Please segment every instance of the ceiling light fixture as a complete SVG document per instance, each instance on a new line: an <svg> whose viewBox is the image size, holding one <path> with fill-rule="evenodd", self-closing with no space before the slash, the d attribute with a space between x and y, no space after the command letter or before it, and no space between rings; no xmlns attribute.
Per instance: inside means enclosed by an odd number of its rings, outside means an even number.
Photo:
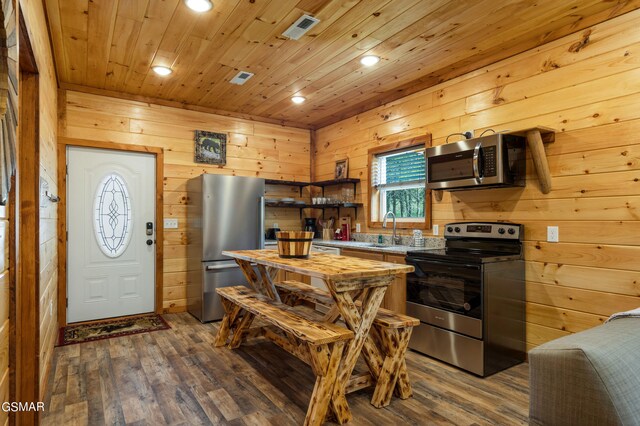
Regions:
<svg viewBox="0 0 640 426"><path fill-rule="evenodd" d="M153 66L152 69L155 73L161 76L167 76L171 74L173 72L171 68L163 66Z"/></svg>
<svg viewBox="0 0 640 426"><path fill-rule="evenodd" d="M213 8L213 3L209 0L185 0L185 4L191 9L196 12L201 13L207 12Z"/></svg>
<svg viewBox="0 0 640 426"><path fill-rule="evenodd" d="M302 96L293 96L290 100L296 104L302 104L304 101L305 103L306 98Z"/></svg>
<svg viewBox="0 0 640 426"><path fill-rule="evenodd" d="M380 61L380 57L373 55L367 55L363 57L362 57L360 61L362 65L368 66L372 66L376 64Z"/></svg>

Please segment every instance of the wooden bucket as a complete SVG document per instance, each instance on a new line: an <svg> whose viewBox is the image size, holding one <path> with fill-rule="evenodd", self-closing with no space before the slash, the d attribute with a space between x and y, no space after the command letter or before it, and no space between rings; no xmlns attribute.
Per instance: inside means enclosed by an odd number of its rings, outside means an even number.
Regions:
<svg viewBox="0 0 640 426"><path fill-rule="evenodd" d="M276 233L278 250L279 256L283 258L308 258L314 234L314 232L306 231L282 231Z"/></svg>

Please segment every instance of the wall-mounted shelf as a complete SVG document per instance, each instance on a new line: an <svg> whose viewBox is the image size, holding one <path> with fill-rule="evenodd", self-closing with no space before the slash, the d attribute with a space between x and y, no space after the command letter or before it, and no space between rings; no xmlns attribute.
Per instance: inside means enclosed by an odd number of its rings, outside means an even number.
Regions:
<svg viewBox="0 0 640 426"><path fill-rule="evenodd" d="M295 208L300 210L300 217L302 217L302 210L307 209L313 209L322 210L324 216L324 209L338 209L338 213L341 208L354 208L357 218L357 209L363 205L360 203L342 203L320 204L306 204L288 203L278 202L268 201L270 202L265 202L265 206L269 207L280 208Z"/></svg>
<svg viewBox="0 0 640 426"><path fill-rule="evenodd" d="M309 207L307 204L293 203L288 203L273 201L265 201L265 207L284 208L290 208L299 209L299 215L302 220L303 210Z"/></svg>
<svg viewBox="0 0 640 426"><path fill-rule="evenodd" d="M330 186L346 184L352 184L354 188L354 195L356 191L356 186L360 181L360 179L354 178L346 178L342 179L337 179L314 182L309 183L305 182L278 180L269 179L265 180L265 184L272 185L291 186L298 187L300 192L300 196L302 196L302 190L304 187L311 186L320 187L322 190L322 196L324 197L325 191L325 187ZM318 209L322 210L324 217L324 210L328 208L338 209L338 217L340 214L340 208L354 208L356 217L357 217L357 209L363 205L360 203L344 203L322 204L306 204L304 205L292 203L272 202L266 202L265 206L269 207L288 208L300 208L300 215L302 218L302 210L307 208Z"/></svg>
<svg viewBox="0 0 640 426"><path fill-rule="evenodd" d="M300 196L302 196L302 192L303 188L308 186L311 184L307 182L290 181L278 180L270 179L266 179L265 182L268 185L272 185L289 186L298 187L299 189Z"/></svg>
<svg viewBox="0 0 640 426"><path fill-rule="evenodd" d="M300 209L308 208L307 204L292 203L278 202L270 201L266 201L264 205L268 207L287 208L302 208Z"/></svg>
<svg viewBox="0 0 640 426"><path fill-rule="evenodd" d="M322 188L322 193L324 197L324 188L328 186L340 185L345 184L352 184L354 187L354 194L355 192L357 183L359 183L361 179L353 178L345 178L343 179L337 179L314 182L303 182L291 181L268 179L264 180L266 184L271 185L292 186L299 187L300 191L300 195L302 195L302 188L309 186L313 186Z"/></svg>
<svg viewBox="0 0 640 426"><path fill-rule="evenodd" d="M545 150L544 144L555 142L555 130L547 127L538 126L536 127L514 132L508 132L512 134L526 137L528 147L530 151L540 184L540 188L542 193L546 194L550 192L552 187L552 181Z"/></svg>
<svg viewBox="0 0 640 426"><path fill-rule="evenodd" d="M329 208L330 209L338 209L338 216L340 216L340 208L351 208L355 209L355 216L357 219L358 208L363 206L361 203L333 203L331 204L321 204L311 205L308 207L315 209L321 209L323 218L324 218L324 210Z"/></svg>
<svg viewBox="0 0 640 426"><path fill-rule="evenodd" d="M266 184L277 185L295 186L304 187L308 186L311 184L308 182L290 181L282 180L270 179L266 179L265 182Z"/></svg>
<svg viewBox="0 0 640 426"><path fill-rule="evenodd" d="M354 178L347 178L343 179L337 179L315 182L310 183L311 186L321 187L322 191L322 196L324 196L325 191L325 187L330 186L346 184L352 184L354 189L354 195L356 192L356 186L360 181L360 179Z"/></svg>

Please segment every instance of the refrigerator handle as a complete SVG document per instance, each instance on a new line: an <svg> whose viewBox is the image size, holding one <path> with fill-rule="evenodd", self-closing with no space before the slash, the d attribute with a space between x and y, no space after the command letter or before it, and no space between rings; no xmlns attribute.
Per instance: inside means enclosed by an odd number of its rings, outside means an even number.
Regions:
<svg viewBox="0 0 640 426"><path fill-rule="evenodd" d="M265 248L265 235L264 231L265 211L265 196L260 196L259 199L259 204L258 208L259 212L258 216L259 224L258 228L259 236L258 235L259 246L260 250Z"/></svg>
<svg viewBox="0 0 640 426"><path fill-rule="evenodd" d="M230 261L226 262L217 262L213 265L209 265L205 267L205 270L208 271L222 270L229 269L239 268L239 265L234 261ZM250 265L254 267L258 265L255 263L250 263Z"/></svg>
<svg viewBox="0 0 640 426"><path fill-rule="evenodd" d="M220 262L219 264L206 266L206 271L222 270L226 269L230 269L239 268L239 265L234 261L230 261L232 262Z"/></svg>

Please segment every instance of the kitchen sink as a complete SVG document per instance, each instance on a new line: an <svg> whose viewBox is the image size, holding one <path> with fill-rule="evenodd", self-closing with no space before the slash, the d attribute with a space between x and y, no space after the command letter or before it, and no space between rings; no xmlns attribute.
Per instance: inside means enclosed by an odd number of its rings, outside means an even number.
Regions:
<svg viewBox="0 0 640 426"><path fill-rule="evenodd" d="M362 247L382 248L389 248L393 246L383 244L373 243L368 243L366 244L362 244Z"/></svg>

